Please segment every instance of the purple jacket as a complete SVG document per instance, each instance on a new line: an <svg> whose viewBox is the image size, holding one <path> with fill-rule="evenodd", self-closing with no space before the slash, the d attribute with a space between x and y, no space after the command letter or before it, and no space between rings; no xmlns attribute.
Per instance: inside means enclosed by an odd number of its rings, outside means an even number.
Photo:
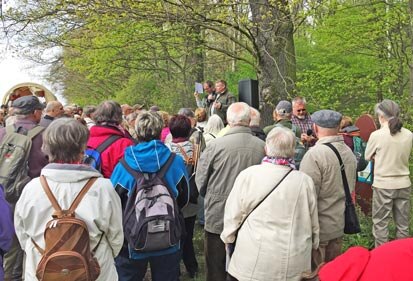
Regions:
<svg viewBox="0 0 413 281"><path fill-rule="evenodd" d="M3 186L0 185L0 249L3 253L9 250L11 246L13 238L14 233L14 229L12 217L12 213L9 205L4 197L3 190ZM4 273L2 265L3 263L3 258L0 254L0 280L4 280Z"/></svg>

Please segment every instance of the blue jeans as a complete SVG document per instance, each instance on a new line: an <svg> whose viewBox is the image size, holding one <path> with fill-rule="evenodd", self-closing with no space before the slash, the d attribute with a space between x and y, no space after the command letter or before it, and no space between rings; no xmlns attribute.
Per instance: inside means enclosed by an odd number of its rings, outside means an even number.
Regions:
<svg viewBox="0 0 413 281"><path fill-rule="evenodd" d="M116 267L119 278L118 281L142 281L146 273L147 269L148 263L150 264L152 278L150 279L153 281L179 281L179 275L180 253L178 250L176 253L153 257L149 257L145 259L139 260L133 260L120 255L115 259Z"/></svg>

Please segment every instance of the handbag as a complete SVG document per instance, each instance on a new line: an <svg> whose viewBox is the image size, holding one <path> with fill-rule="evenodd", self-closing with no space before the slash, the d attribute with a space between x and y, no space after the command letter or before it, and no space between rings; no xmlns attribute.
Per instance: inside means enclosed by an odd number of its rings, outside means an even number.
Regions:
<svg viewBox="0 0 413 281"><path fill-rule="evenodd" d="M339 153L335 147L330 143L325 143L325 145L331 148L338 158L341 169L342 180L344 188L346 198L345 207L345 219L344 234L356 234L362 231L361 230L360 226L355 207L350 194L347 178L346 176L344 164Z"/></svg>
<svg viewBox="0 0 413 281"><path fill-rule="evenodd" d="M250 211L240 225L236 231L236 237L239 231L242 227L245 222L251 213L253 213L256 208L263 202L264 202L267 197L273 192L288 175L293 169L291 167L290 169L282 178L273 188L255 207ZM235 249L236 239L235 237L235 241L232 243L227 244L227 250L229 257L231 257Z"/></svg>

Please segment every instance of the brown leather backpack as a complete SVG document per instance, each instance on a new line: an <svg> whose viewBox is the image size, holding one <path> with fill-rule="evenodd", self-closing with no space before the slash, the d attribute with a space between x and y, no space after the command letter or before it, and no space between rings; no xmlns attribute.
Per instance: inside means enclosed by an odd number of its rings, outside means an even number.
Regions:
<svg viewBox="0 0 413 281"><path fill-rule="evenodd" d="M41 184L55 211L52 215L53 219L48 222L44 231L45 249L42 249L31 239L36 248L42 255L42 257L37 267L36 274L39 281L93 281L97 279L100 273L100 267L97 261L93 256L94 251L90 251L90 245L89 232L84 221L75 217L75 210L85 195L96 180L96 178L92 178L86 183L73 202L68 210L62 210L50 189L45 177L41 175L40 180Z"/></svg>

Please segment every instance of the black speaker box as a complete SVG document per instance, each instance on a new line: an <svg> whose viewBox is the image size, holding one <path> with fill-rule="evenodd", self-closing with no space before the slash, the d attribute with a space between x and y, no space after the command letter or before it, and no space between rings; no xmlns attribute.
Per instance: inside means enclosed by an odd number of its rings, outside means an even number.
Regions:
<svg viewBox="0 0 413 281"><path fill-rule="evenodd" d="M258 82L257 80L249 79L239 80L238 87L239 99L240 100L238 101L247 103L248 105L253 107L257 109L259 109L259 97Z"/></svg>

